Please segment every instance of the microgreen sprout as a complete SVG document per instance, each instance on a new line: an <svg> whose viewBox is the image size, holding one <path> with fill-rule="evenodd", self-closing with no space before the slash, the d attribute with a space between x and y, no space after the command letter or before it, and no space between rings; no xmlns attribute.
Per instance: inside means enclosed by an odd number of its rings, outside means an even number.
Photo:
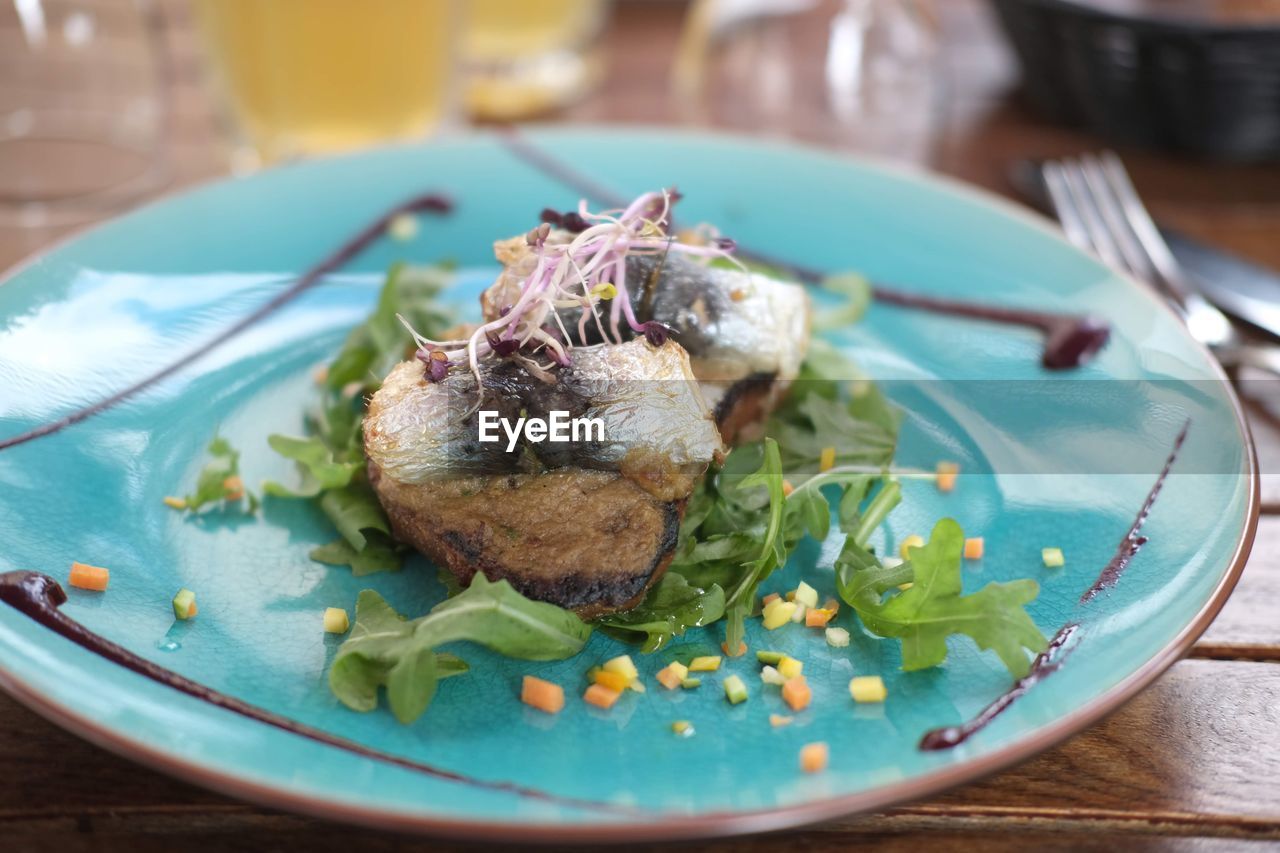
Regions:
<svg viewBox="0 0 1280 853"><path fill-rule="evenodd" d="M440 382L452 367L466 364L481 383L480 361L489 357L513 359L535 375L545 377L550 369L570 364L571 337L561 314L577 312L578 341L586 339L588 324L594 324L603 339L623 343L624 336L643 335L650 344L661 347L673 330L655 321L642 322L636 317L628 292L626 260L631 255L662 255L673 252L700 259L731 258L736 244L724 237L700 245L678 241L669 234L672 206L681 196L674 190L644 193L622 210L590 212L584 199L576 211L561 213L548 208L541 213L542 222L524 236L532 256L530 272L519 280L516 300L495 319L479 326L467 339L433 340L423 337L401 318L418 346L417 358L425 363L427 380Z"/></svg>

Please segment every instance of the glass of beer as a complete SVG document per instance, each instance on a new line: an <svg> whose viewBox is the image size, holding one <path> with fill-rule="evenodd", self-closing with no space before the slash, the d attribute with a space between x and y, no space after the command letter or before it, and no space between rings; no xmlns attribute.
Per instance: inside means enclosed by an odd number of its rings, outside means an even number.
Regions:
<svg viewBox="0 0 1280 853"><path fill-rule="evenodd" d="M260 159L267 162L349 150L376 143L425 137L450 116L458 4L451 0L376 0L370 3L347 0L197 0L197 11L216 85L220 89L237 136Z"/></svg>
<svg viewBox="0 0 1280 853"><path fill-rule="evenodd" d="M466 103L469 112L477 118L493 120L520 119L563 106L585 93L599 77L602 62L594 43L602 27L607 6L605 0L470 0L466 5L462 50L467 72Z"/></svg>

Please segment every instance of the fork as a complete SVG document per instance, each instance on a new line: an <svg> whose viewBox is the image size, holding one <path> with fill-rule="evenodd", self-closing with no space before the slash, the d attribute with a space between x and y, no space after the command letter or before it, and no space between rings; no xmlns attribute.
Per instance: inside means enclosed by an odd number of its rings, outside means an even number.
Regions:
<svg viewBox="0 0 1280 853"><path fill-rule="evenodd" d="M1225 367L1252 366L1280 376L1280 350L1248 341L1226 315L1206 300L1184 273L1137 192L1125 166L1115 153L1108 151L1041 163L1040 172L1052 206L1069 241L1094 255L1113 268L1125 272L1147 284L1169 303L1195 339L1206 346Z"/></svg>

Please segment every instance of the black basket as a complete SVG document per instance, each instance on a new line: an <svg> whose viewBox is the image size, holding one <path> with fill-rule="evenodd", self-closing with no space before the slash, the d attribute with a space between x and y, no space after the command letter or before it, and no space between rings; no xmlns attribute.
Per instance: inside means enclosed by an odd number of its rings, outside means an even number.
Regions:
<svg viewBox="0 0 1280 853"><path fill-rule="evenodd" d="M1087 127L1113 142L1157 147L1220 160L1249 161L1280 159L1280 25L1231 26L1124 16L1066 0L992 0L1001 22L1021 61L1024 92L1034 107L1056 121Z"/></svg>

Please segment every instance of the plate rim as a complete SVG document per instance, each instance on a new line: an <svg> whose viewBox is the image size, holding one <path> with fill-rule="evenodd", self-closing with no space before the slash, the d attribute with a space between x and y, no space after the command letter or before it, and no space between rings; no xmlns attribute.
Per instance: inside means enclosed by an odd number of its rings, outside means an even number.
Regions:
<svg viewBox="0 0 1280 853"><path fill-rule="evenodd" d="M656 813L649 822L586 821L578 823L459 820L334 800L248 779L241 774L215 769L200 760L184 758L113 729L31 687L0 663L0 689L30 710L92 744L157 771L249 803L370 828L465 840L519 843L586 843L607 844L709 839L784 830L878 810L935 795L954 787L977 781L1047 751L1125 705L1184 656L1220 612L1236 586L1251 553L1260 515L1260 484L1256 446L1242 404L1219 362L1177 322L1179 333L1208 362L1215 379L1223 383L1243 442L1247 495L1244 519L1227 569L1199 612L1167 643L1132 673L1092 700L1014 742L979 757L914 778L862 791L785 806L737 811L715 811L691 816ZM936 184L974 204L999 211L1079 254L1048 218L980 186L926 168L824 146L704 128L691 129L655 124L540 123L521 126L531 135L648 134L823 157L927 186ZM157 198L114 217L79 228L0 272L0 287L83 237L145 210L216 187L253 179L253 175L216 176ZM286 166L377 156L387 150L429 149L439 144L497 139L504 131L477 129L417 142L392 144ZM1133 276L1107 269L1177 321L1173 310ZM625 825L625 839L617 833Z"/></svg>

